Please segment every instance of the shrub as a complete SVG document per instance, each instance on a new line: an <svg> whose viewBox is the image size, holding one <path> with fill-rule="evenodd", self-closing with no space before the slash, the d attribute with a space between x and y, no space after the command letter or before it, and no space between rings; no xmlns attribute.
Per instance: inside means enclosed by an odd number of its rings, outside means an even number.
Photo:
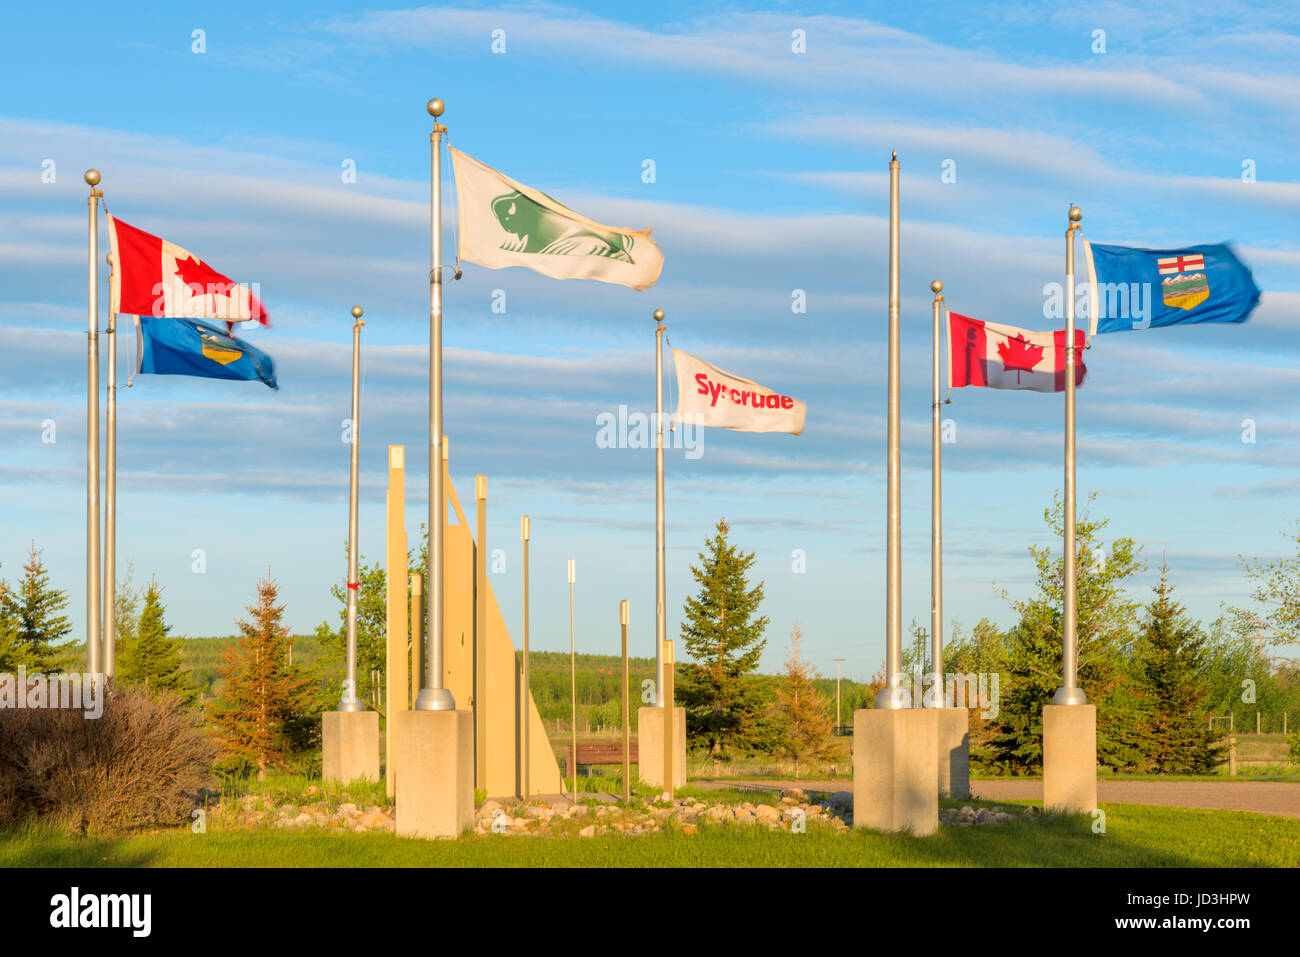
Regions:
<svg viewBox="0 0 1300 957"><path fill-rule="evenodd" d="M145 690L115 686L104 693L103 712L99 718L86 718L80 709L0 709L0 827L9 827L32 819L76 832L107 832L175 825L188 822L216 752L197 715L174 693L152 694Z"/></svg>

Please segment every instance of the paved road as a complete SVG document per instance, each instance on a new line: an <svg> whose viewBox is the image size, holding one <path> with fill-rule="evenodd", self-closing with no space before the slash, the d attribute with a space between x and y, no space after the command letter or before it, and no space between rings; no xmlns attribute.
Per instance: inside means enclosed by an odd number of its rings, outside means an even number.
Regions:
<svg viewBox="0 0 1300 957"><path fill-rule="evenodd" d="M1098 780L1098 800L1103 802L1213 809L1231 809L1300 818L1300 783L1228 781L1201 782L1191 781L1118 781ZM989 800L1019 799L1042 800L1042 780L982 780L971 782L973 796Z"/></svg>
<svg viewBox="0 0 1300 957"><path fill-rule="evenodd" d="M1213 809L1231 809L1300 818L1300 783L1232 781L1120 781L1098 780L1098 799L1103 802ZM1033 778L971 781L973 797L986 800L1042 800L1042 781ZM806 790L827 791L852 790L852 779L839 780L701 781L691 784L705 789L736 788L777 789L796 786Z"/></svg>

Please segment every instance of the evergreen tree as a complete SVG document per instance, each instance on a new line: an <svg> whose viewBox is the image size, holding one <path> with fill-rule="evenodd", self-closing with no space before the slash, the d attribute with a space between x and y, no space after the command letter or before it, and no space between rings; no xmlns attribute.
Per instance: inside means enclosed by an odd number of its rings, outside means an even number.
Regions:
<svg viewBox="0 0 1300 957"><path fill-rule="evenodd" d="M154 691L172 691L180 695L186 704L193 704L198 692L191 672L183 667L181 648L182 639L169 637L170 627L164 622L164 608L161 601L161 587L152 579L144 595L144 606L132 628L133 636L122 646L117 671L117 680L126 685L142 685Z"/></svg>
<svg viewBox="0 0 1300 957"><path fill-rule="evenodd" d="M140 603L143 596L141 590L133 585L134 562L130 561L124 578L117 585L114 601L114 613L115 653L117 660L121 661L135 635L140 616Z"/></svg>
<svg viewBox="0 0 1300 957"><path fill-rule="evenodd" d="M763 583L750 588L746 577L756 558L753 553L745 554L726 540L730 528L723 518L717 523L715 535L706 543L706 551L698 554L700 565L690 568L699 588L698 596L686 600L681 635L692 661L679 665L675 686L675 699L685 707L688 739L711 754L715 774L719 773L721 762L736 753L753 752L773 743L775 728L768 716L764 692L755 673L765 644L763 633L770 619L756 614L763 597Z"/></svg>
<svg viewBox="0 0 1300 957"><path fill-rule="evenodd" d="M279 592L273 580L263 579L257 584L257 604L247 609L252 619L237 622L241 634L236 646L226 648L221 671L225 682L221 701L213 708L213 717L222 741L223 760L227 767L256 768L258 780L264 780L269 767L284 767L301 726L309 692L308 683L288 662L289 633L281 623L284 607L275 603Z"/></svg>
<svg viewBox="0 0 1300 957"><path fill-rule="evenodd" d="M16 591L9 596L11 626L14 630L10 653L10 671L23 664L29 672L47 672L53 670L66 649L56 647L72 630L70 619L60 613L69 605L66 591L53 588L39 551L33 542Z"/></svg>
<svg viewBox="0 0 1300 957"><path fill-rule="evenodd" d="M776 691L776 701L770 706L773 716L781 730L780 751L794 760L794 779L800 778L800 762L824 757L831 751L832 719L829 713L829 701L814 686L817 675L812 665L801 658L802 633L797 622L792 626L791 641L785 662L785 671Z"/></svg>
<svg viewBox="0 0 1300 957"><path fill-rule="evenodd" d="M1136 738L1145 755L1140 770L1162 773L1205 773L1213 770L1220 761L1214 745L1219 737L1208 730L1210 679L1206 671L1205 636L1186 615L1183 606L1172 599L1173 586L1167 581L1168 564L1162 564L1160 581L1153 589L1157 597L1148 604L1137 648L1137 677L1135 692L1142 704Z"/></svg>
<svg viewBox="0 0 1300 957"><path fill-rule="evenodd" d="M1128 537L1115 539L1109 556L1101 555L1100 534L1110 521L1089 519L1086 511L1076 520L1078 679L1090 702L1097 706L1097 739L1099 762L1118 768L1131 767L1142 755L1131 736L1136 723L1135 701L1125 690L1137 604L1128 599L1123 588L1130 577L1142 569L1138 546ZM1006 685L1000 689L999 728L990 741L990 757L996 769L1004 773L1034 773L1042 768L1042 710L1061 683L1064 581L1064 559L1054 546L1030 546L1037 571L1037 594L1030 599L1011 602L1020 619L1008 634ZM1063 532L1063 507L1059 494L1043 517L1059 543Z"/></svg>

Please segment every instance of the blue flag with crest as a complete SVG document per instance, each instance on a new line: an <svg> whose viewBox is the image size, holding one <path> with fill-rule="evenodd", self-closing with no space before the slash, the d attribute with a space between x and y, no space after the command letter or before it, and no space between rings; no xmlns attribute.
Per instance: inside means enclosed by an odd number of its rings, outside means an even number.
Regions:
<svg viewBox="0 0 1300 957"><path fill-rule="evenodd" d="M137 373L186 375L239 380L260 380L273 389L278 389L273 360L268 355L217 327L196 319L146 316L137 316Z"/></svg>
<svg viewBox="0 0 1300 957"><path fill-rule="evenodd" d="M1089 310L1092 334L1202 322L1244 323L1257 304L1261 293L1248 269L1227 244L1200 245L1178 250L1156 250L1088 243L1085 239L1083 245L1090 289Z"/></svg>

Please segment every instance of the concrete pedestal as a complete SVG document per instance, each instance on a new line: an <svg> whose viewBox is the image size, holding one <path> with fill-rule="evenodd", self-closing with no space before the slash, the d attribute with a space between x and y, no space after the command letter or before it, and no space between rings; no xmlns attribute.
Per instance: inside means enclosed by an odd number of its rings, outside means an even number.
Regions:
<svg viewBox="0 0 1300 957"><path fill-rule="evenodd" d="M396 833L400 836L427 838L455 838L474 826L474 760L473 715L471 711L412 711L397 711L393 716L398 773L396 780Z"/></svg>
<svg viewBox="0 0 1300 957"><path fill-rule="evenodd" d="M937 742L938 794L961 799L970 799L969 770L969 711L964 708L945 707L934 709L937 717Z"/></svg>
<svg viewBox="0 0 1300 957"><path fill-rule="evenodd" d="M1071 813L1090 813L1097 808L1096 711L1094 705L1046 705L1043 710L1044 808Z"/></svg>
<svg viewBox="0 0 1300 957"><path fill-rule="evenodd" d="M664 709L659 707L643 707L638 710L638 777L647 784L658 787L663 786L663 747ZM674 707L673 728L675 741L674 764L674 788L684 787L686 783L686 719L684 707Z"/></svg>
<svg viewBox="0 0 1300 957"><path fill-rule="evenodd" d="M908 831L918 836L933 833L938 827L938 717L936 709L909 708L896 710L866 709L855 711L854 718L853 760L854 827L866 827L883 831Z"/></svg>
<svg viewBox="0 0 1300 957"><path fill-rule="evenodd" d="M379 714L374 711L344 712L333 711L322 713L322 776L325 781L349 782L364 778L377 781L380 775L379 734Z"/></svg>

